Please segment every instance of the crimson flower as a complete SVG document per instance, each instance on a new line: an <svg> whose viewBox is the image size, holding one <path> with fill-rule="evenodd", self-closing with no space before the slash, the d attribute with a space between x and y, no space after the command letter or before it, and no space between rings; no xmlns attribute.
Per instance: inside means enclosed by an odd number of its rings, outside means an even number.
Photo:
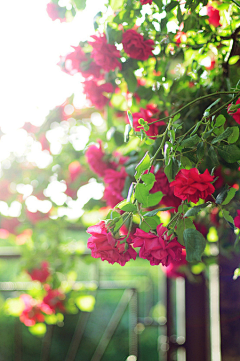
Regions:
<svg viewBox="0 0 240 361"><path fill-rule="evenodd" d="M109 99L103 94L106 93L113 93L114 89L112 84L110 83L99 84L94 80L89 80L84 82L84 92L86 95L87 99L89 99L93 106L94 106L99 109L101 109L108 103Z"/></svg>
<svg viewBox="0 0 240 361"><path fill-rule="evenodd" d="M130 243L131 239L128 239L128 247L125 251L125 243L120 243L121 239L115 239L110 232L109 233L106 227L105 222L102 221L97 224L88 228L87 232L92 235L88 240L87 247L91 249L91 253L93 258L101 258L102 261L106 260L110 264L118 263L123 266L131 259L136 259L137 253L132 247Z"/></svg>
<svg viewBox="0 0 240 361"><path fill-rule="evenodd" d="M116 168L114 163L106 160L103 158L106 158L106 154L103 152L101 143L99 140L99 148L95 145L90 145L85 153L87 161L92 171L101 177L104 177L106 170L110 168L110 169L114 169Z"/></svg>
<svg viewBox="0 0 240 361"><path fill-rule="evenodd" d="M28 273L32 279L34 281L38 281L42 283L44 283L49 276L50 276L49 267L49 263L45 261L43 261L40 268L34 268L30 273L28 270Z"/></svg>
<svg viewBox="0 0 240 361"><path fill-rule="evenodd" d="M231 109L232 104L230 104L227 109L228 114L232 116L235 121L239 124L240 124L240 107L239 110L238 108L236 112L232 112ZM240 97L236 102L236 104L240 104Z"/></svg>
<svg viewBox="0 0 240 361"><path fill-rule="evenodd" d="M178 197L183 200L187 200L190 202L197 203L199 199L206 199L208 195L211 195L215 190L214 186L210 183L214 180L214 176L211 176L207 168L203 174L199 173L198 169L194 168L189 170L185 169L181 169L176 176L175 181L170 182L170 187L174 187L174 195Z"/></svg>
<svg viewBox="0 0 240 361"><path fill-rule="evenodd" d="M32 298L30 295L26 294L22 294L20 297L24 304L24 308L20 316L20 321L24 323L27 326L32 326L36 324L38 322L44 322L44 316L42 312L49 314L49 312L42 302L40 302Z"/></svg>
<svg viewBox="0 0 240 361"><path fill-rule="evenodd" d="M104 182L109 185L105 188L103 199L105 199L110 207L113 207L124 199L121 193L122 193L127 175L127 174L124 167L122 167L120 171L117 171L112 169L108 169L105 171Z"/></svg>
<svg viewBox="0 0 240 361"><path fill-rule="evenodd" d="M159 134L158 133L159 126L166 125L164 121L157 121L157 119L156 118L152 118L153 115L159 111L155 107L154 109L151 104L147 105L146 109L140 107L140 111L132 114L133 120L133 126L135 131L140 132L141 129L143 129L143 126L139 124L138 120L141 118L143 119L149 123L156 121L156 123L152 124L149 125L149 130L145 133L150 137L154 137Z"/></svg>
<svg viewBox="0 0 240 361"><path fill-rule="evenodd" d="M139 0L141 1L141 5L148 4L150 4L151 5L153 0Z"/></svg>
<svg viewBox="0 0 240 361"><path fill-rule="evenodd" d="M49 309L49 314L54 313L57 311L64 312L65 312L65 308L64 303L65 296L64 293L63 293L57 289L51 289L49 285L46 285L45 290L46 288L47 294L43 299L44 306L45 305L47 305Z"/></svg>
<svg viewBox="0 0 240 361"><path fill-rule="evenodd" d="M182 31L178 31L174 38L177 45L178 47L182 42L186 42L187 37L186 33Z"/></svg>
<svg viewBox="0 0 240 361"><path fill-rule="evenodd" d="M171 236L167 236L168 229L161 224L157 226L157 235L152 233L148 233L138 228L136 232L132 238L133 242L133 247L140 247L139 254L140 258L148 259L151 265L159 265L160 263L164 266L168 266L171 262L176 261L180 261L181 257L181 251L183 247L175 237L171 242L170 240Z"/></svg>
<svg viewBox="0 0 240 361"><path fill-rule="evenodd" d="M236 227L240 229L240 210L237 210L237 215L234 219L235 228Z"/></svg>
<svg viewBox="0 0 240 361"><path fill-rule="evenodd" d="M123 34L122 42L124 51L126 52L126 54L132 58L144 61L148 59L149 57L153 55L152 50L153 52L154 46L154 41L150 39L144 41L144 37L133 29L127 29Z"/></svg>
<svg viewBox="0 0 240 361"><path fill-rule="evenodd" d="M166 267L164 267L162 268L167 277L172 278L184 277L185 275L185 274L182 270L183 266L185 266L189 263L186 260L186 250L184 249L182 249L181 258L180 260L174 260Z"/></svg>
<svg viewBox="0 0 240 361"><path fill-rule="evenodd" d="M104 34L103 34L99 36L93 35L92 38L96 41L88 43L93 47L93 50L91 56L95 61L97 65L101 67L104 70L108 72L112 70L114 70L118 67L121 71L122 66L119 60L120 56L120 51L116 49L115 45L107 43L106 35Z"/></svg>
<svg viewBox="0 0 240 361"><path fill-rule="evenodd" d="M208 5L207 8L207 15L209 16L208 20L209 24L214 25L212 26L217 27L221 26L220 19L220 17L219 10L218 10L212 6L210 5Z"/></svg>

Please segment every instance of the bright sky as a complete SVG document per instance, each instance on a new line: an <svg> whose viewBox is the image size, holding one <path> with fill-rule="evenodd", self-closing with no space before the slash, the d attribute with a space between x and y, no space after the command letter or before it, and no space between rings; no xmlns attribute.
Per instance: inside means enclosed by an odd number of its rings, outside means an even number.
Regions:
<svg viewBox="0 0 240 361"><path fill-rule="evenodd" d="M34 124L41 124L49 110L62 103L74 92L79 91L79 79L63 73L57 65L60 55L64 55L71 51L71 45L77 46L80 40L85 40L94 33L92 18L97 12L103 9L103 0L88 0L86 11L77 14L73 21L69 23L62 23L58 20L52 22L46 11L47 0L12 0L10 1L1 1L1 11L2 15L0 24L1 42L0 72L1 86L1 110L0 125L4 131L12 130L15 124L23 125L25 121L30 121ZM61 4L70 2L63 0Z"/></svg>
<svg viewBox="0 0 240 361"><path fill-rule="evenodd" d="M79 12L72 22L62 23L58 20L52 22L46 11L46 5L50 0L12 0L10 1L1 1L1 10L2 16L0 24L1 41L0 74L1 83L0 88L1 98L0 127L5 134L0 140L0 159L3 169L7 164L7 159L11 151L20 156L25 153L25 146L27 139L27 133L19 128L29 121L35 125L41 125L49 111L62 103L73 93L78 94L81 99L81 88L78 76L70 76L61 71L57 64L61 56L73 50L70 45L77 46L79 42L87 39L94 33L93 18L97 12L104 10L104 0L87 0L87 9L83 12ZM72 218L81 216L81 208L91 197L94 187L97 199L102 197L102 185L90 184L79 194L78 202L69 201L69 209L62 208L61 214L67 214ZM47 152L42 152L40 143L34 142L29 161L35 161L39 168L43 168L51 162L52 156ZM51 206L51 201L48 205L36 200L31 195L26 201L28 209L34 212L38 209L47 212ZM20 214L21 206L18 202L9 208L5 202L0 202L0 213L7 215L16 216ZM65 190L59 190L55 195L59 201L59 205L63 204L67 196L61 192L62 200L59 192ZM71 0L61 0L61 7L69 4ZM23 193L30 195L32 190L28 193L24 189ZM89 137L85 135L85 141Z"/></svg>

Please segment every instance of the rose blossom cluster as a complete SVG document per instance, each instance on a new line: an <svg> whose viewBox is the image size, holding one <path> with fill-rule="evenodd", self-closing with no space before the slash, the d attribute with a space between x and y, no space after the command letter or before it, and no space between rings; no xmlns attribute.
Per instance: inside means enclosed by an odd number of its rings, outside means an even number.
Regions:
<svg viewBox="0 0 240 361"><path fill-rule="evenodd" d="M156 234L150 232L148 233L138 228L134 234L128 237L127 242L121 243L124 238L116 239L108 229L104 221L102 221L94 226L89 227L87 231L91 236L88 240L87 246L91 251L92 257L97 258L101 258L102 261L106 260L111 264L118 263L123 266L131 259L135 260L137 254L133 247L139 248L139 257L145 259L149 260L151 265L157 265L161 264L164 266L168 266L173 261L181 261L181 251L183 247L182 245L178 243L177 239L170 240L171 236L167 236L168 229L161 224L157 226Z"/></svg>
<svg viewBox="0 0 240 361"><path fill-rule="evenodd" d="M114 44L109 44L105 33L91 36L93 40L86 43L93 48L91 52L85 52L83 46L72 47L74 51L61 58L59 64L63 71L71 75L78 73L80 73L84 79L83 85L83 89L87 99L90 103L92 105L101 110L109 101L111 94L113 94L117 88L115 83L105 79L109 79L108 73L111 72L121 71L122 67L121 57L121 53ZM129 29L122 32L122 43L124 52L131 58L144 61L153 55L154 41L150 39L144 39L144 37L134 29Z"/></svg>
<svg viewBox="0 0 240 361"><path fill-rule="evenodd" d="M128 158L115 153L118 163L109 159L108 155L103 152L101 142L99 142L99 148L95 145L90 145L86 152L86 158L89 165L93 172L104 179L105 189L103 198L107 203L111 207L113 207L124 199L122 193L127 175L124 165Z"/></svg>
<svg viewBox="0 0 240 361"><path fill-rule="evenodd" d="M43 301L35 299L28 294L23 294L19 297L23 304L23 309L20 315L20 321L24 323L27 326L32 326L39 322L44 322L45 318L45 315L50 315L55 313L59 311L61 312L65 312L65 308L64 303L65 295L60 291L51 289L49 285L45 288L47 292L44 298L43 297Z"/></svg>

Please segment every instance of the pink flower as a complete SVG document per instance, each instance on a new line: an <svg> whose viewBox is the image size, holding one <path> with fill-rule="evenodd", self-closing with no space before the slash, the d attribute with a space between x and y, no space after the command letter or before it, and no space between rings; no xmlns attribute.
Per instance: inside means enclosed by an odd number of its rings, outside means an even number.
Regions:
<svg viewBox="0 0 240 361"><path fill-rule="evenodd" d="M124 199L121 193L123 191L127 174L124 167L122 167L120 171L117 171L112 169L108 169L105 171L104 182L109 185L105 188L103 199L105 199L107 203L110 207L113 207Z"/></svg>
<svg viewBox="0 0 240 361"><path fill-rule="evenodd" d="M176 261L180 261L181 257L181 251L183 247L175 237L171 242L170 240L171 236L167 236L168 229L161 224L157 226L157 235L152 233L148 233L138 228L132 239L133 241L133 247L140 247L139 255L141 258L148 259L151 265L159 265L160 263L164 266L168 266L171 262Z"/></svg>
<svg viewBox="0 0 240 361"><path fill-rule="evenodd" d="M173 207L177 208L181 204L181 200L177 197L174 195L174 191L173 190L170 186L170 184L164 172L160 169L155 175L156 180L154 184L152 190L151 188L150 193L155 193L159 191L160 191L165 195L159 203L168 207Z"/></svg>
<svg viewBox="0 0 240 361"><path fill-rule="evenodd" d="M101 109L109 102L109 98L105 96L104 92L105 93L113 93L114 89L112 84L110 83L99 84L95 81L93 80L89 80L84 82L84 92L86 95L87 99L89 99L93 106L94 106L99 109Z"/></svg>
<svg viewBox="0 0 240 361"><path fill-rule="evenodd" d="M133 29L127 29L123 34L122 42L124 51L126 52L126 54L132 58L144 61L148 59L149 57L153 55L152 50L153 52L154 46L154 41L150 39L144 41L144 37Z"/></svg>
<svg viewBox="0 0 240 361"><path fill-rule="evenodd" d="M143 126L140 125L138 121L141 117L143 119L149 123L156 121L156 123L152 124L149 125L149 130L145 133L150 137L154 137L159 134L158 133L159 126L166 125L164 121L157 121L157 119L151 117L155 114L153 113L159 112L155 110L157 109L152 108L151 104L149 104L146 109L140 108L140 112L134 113L132 114L133 118L133 126L135 131L140 132L140 129L143 129Z"/></svg>
<svg viewBox="0 0 240 361"><path fill-rule="evenodd" d="M232 104L230 104L227 109L228 114L232 116L235 121L239 124L240 124L240 108L235 111L237 112L232 112L231 109ZM240 104L240 97L236 102L236 104Z"/></svg>
<svg viewBox="0 0 240 361"><path fill-rule="evenodd" d="M66 20L65 16L66 10L66 8L64 7L60 7L58 4L54 3L48 3L47 6L47 12L50 18L54 21L58 19L61 21L59 22L65 22Z"/></svg>
<svg viewBox="0 0 240 361"><path fill-rule="evenodd" d="M92 226L87 229L87 232L92 235L88 240L87 248L91 249L91 253L93 258L99 258L103 261L105 260L111 264L118 263L123 266L131 259L135 260L137 254L136 252L128 242L127 250L125 250L125 243L120 244L121 239L115 239L112 235L107 229L104 222L102 221L96 225ZM130 239L127 241L130 242Z"/></svg>
<svg viewBox="0 0 240 361"><path fill-rule="evenodd" d="M39 142L41 143L42 149L43 150L48 150L50 153L50 148L49 143L45 135L46 134L42 134L39 138Z"/></svg>
<svg viewBox="0 0 240 361"><path fill-rule="evenodd" d="M74 182L79 175L80 175L82 171L82 167L80 163L78 163L80 162L76 160L72 162L71 162L68 167L69 172L71 181Z"/></svg>
<svg viewBox="0 0 240 361"><path fill-rule="evenodd" d="M87 59L86 55L80 46L75 47L73 46L71 47L75 50L73 52L68 54L65 58L63 58L64 61L65 71L71 75L73 75L78 72L81 72L81 63L83 62L87 62L88 59Z"/></svg>
<svg viewBox="0 0 240 361"><path fill-rule="evenodd" d="M112 168L110 169L116 168L114 163L109 161L103 158L106 158L106 154L104 153L102 149L101 142L99 142L99 148L95 145L90 145L87 150L85 154L87 159L87 161L92 171L101 177L105 177L104 176L107 169Z"/></svg>
<svg viewBox="0 0 240 361"><path fill-rule="evenodd" d="M43 299L43 303L49 307L49 314L51 313L55 313L56 311L65 312L65 308L64 303L65 296L64 293L63 293L57 289L51 289L49 285L46 285L45 290L46 288L47 294Z"/></svg>
<svg viewBox="0 0 240 361"><path fill-rule="evenodd" d="M34 281L38 281L42 283L44 283L49 276L50 276L49 267L49 263L45 261L43 261L40 268L34 268L30 273L28 270L28 273L32 279Z"/></svg>
<svg viewBox="0 0 240 361"><path fill-rule="evenodd" d="M49 213L43 213L39 211L35 212L31 212L28 210L26 210L26 215L28 219L31 223L35 224L41 221L47 220L49 218L49 214L51 213L47 212Z"/></svg>
<svg viewBox="0 0 240 361"><path fill-rule="evenodd" d="M20 316L20 321L24 323L27 326L32 326L36 324L38 322L44 322L44 315L41 313L43 312L47 313L42 303L32 298L30 295L26 294L22 294L20 297L24 304L24 308Z"/></svg>
<svg viewBox="0 0 240 361"><path fill-rule="evenodd" d="M116 49L115 45L109 44L107 42L106 36L107 35L103 34L99 36L93 35L92 38L96 41L88 43L93 47L93 50L91 56L95 61L97 65L98 65L104 70L108 72L112 70L114 70L118 67L121 71L122 66L119 60L120 56L120 51Z"/></svg>
<svg viewBox="0 0 240 361"><path fill-rule="evenodd" d="M178 197L183 200L187 200L190 202L197 203L199 199L206 199L208 195L211 195L215 190L214 186L210 183L214 180L214 176L211 176L207 168L203 174L199 173L198 169L194 168L189 170L185 169L181 169L176 176L175 181L171 181L170 187L174 187L174 195Z"/></svg>
<svg viewBox="0 0 240 361"><path fill-rule="evenodd" d="M240 210L237 210L237 215L234 219L235 228L236 227L240 229Z"/></svg>
<svg viewBox="0 0 240 361"><path fill-rule="evenodd" d="M17 218L13 217L8 217L10 218L2 218L1 223L1 229L4 229L13 234L18 234L17 229L20 224L21 224Z"/></svg>
<svg viewBox="0 0 240 361"><path fill-rule="evenodd" d="M167 267L164 267L162 268L167 277L172 278L184 277L185 275L185 274L181 269L189 263L186 260L186 250L184 249L182 249L181 259L172 261Z"/></svg>
<svg viewBox="0 0 240 361"><path fill-rule="evenodd" d="M150 4L151 5L152 4L152 0L140 0L141 4L142 5L146 4Z"/></svg>
<svg viewBox="0 0 240 361"><path fill-rule="evenodd" d="M218 10L212 6L211 5L207 5L207 14L209 17L208 22L215 27L217 27L221 26L220 19L220 17L219 10Z"/></svg>

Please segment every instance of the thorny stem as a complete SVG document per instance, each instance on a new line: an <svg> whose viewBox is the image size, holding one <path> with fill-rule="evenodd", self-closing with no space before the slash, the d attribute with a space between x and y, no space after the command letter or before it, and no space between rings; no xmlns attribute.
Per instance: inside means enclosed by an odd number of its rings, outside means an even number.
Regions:
<svg viewBox="0 0 240 361"><path fill-rule="evenodd" d="M150 169L158 154L164 147L166 140L167 134L171 127L173 118L171 117L167 127L164 133L162 141L159 147L152 158L151 159L150 165L149 169Z"/></svg>
<svg viewBox="0 0 240 361"><path fill-rule="evenodd" d="M231 0L236 6L240 8L240 4L235 0Z"/></svg>
<svg viewBox="0 0 240 361"><path fill-rule="evenodd" d="M229 92L229 91L227 92L217 92L207 95L200 97L192 101L180 109L176 112L171 115L160 119L149 123L147 124L149 125L153 124L157 122L171 118L172 118L177 114L186 108L198 101L201 100L214 96L224 94L237 94L238 97L240 94L240 92L239 91L235 91ZM233 101L233 99L229 101L229 104L232 100ZM222 106L221 108L218 109L222 109Z"/></svg>

